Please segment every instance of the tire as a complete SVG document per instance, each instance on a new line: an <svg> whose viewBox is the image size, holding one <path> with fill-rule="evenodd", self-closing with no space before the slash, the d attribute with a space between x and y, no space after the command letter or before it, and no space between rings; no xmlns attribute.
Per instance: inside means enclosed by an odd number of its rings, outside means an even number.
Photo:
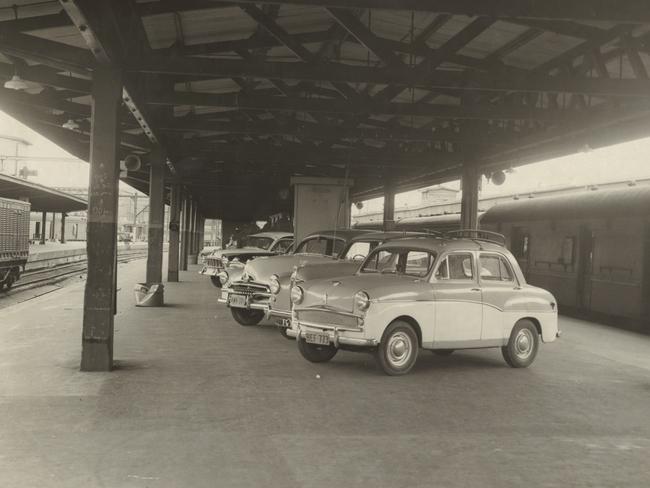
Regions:
<svg viewBox="0 0 650 488"><path fill-rule="evenodd" d="M13 274L10 274L4 284L4 286L6 290L7 291L11 290L12 287L16 280L16 276L12 273Z"/></svg>
<svg viewBox="0 0 650 488"><path fill-rule="evenodd" d="M264 312L260 310L253 310L237 308L231 308L231 313L236 322L243 326L250 326L257 325L264 317Z"/></svg>
<svg viewBox="0 0 650 488"><path fill-rule="evenodd" d="M439 356L448 356L452 354L455 350L453 349L435 349L437 350L432 350L432 353Z"/></svg>
<svg viewBox="0 0 650 488"><path fill-rule="evenodd" d="M220 280L217 276L211 276L210 278L212 285L220 289L222 288L222 284Z"/></svg>
<svg viewBox="0 0 650 488"><path fill-rule="evenodd" d="M302 356L307 360L313 363L329 362L337 353L339 349L332 345L325 346L307 343L303 338L298 338L297 341L299 350Z"/></svg>
<svg viewBox="0 0 650 488"><path fill-rule="evenodd" d="M409 323L399 320L390 324L384 332L381 342L377 348L375 355L378 364L385 374L393 376L408 374L416 363L419 350L419 344L418 337L414 329Z"/></svg>
<svg viewBox="0 0 650 488"><path fill-rule="evenodd" d="M524 368L532 364L537 354L539 343L539 334L534 324L529 320L520 320L513 328L507 345L501 348L504 359L508 365L514 368Z"/></svg>

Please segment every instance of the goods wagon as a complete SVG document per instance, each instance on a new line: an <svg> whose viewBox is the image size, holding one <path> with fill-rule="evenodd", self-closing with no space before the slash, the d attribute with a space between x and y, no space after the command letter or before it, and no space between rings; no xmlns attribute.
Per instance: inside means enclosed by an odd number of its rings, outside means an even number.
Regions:
<svg viewBox="0 0 650 488"><path fill-rule="evenodd" d="M25 202L3 198L0 198L0 290L9 289L19 278L21 273L24 269L29 253L30 204Z"/></svg>

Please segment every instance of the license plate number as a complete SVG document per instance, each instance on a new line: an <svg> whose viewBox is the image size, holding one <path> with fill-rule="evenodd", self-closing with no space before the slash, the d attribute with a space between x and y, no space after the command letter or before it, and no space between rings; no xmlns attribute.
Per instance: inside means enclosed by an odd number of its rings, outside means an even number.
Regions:
<svg viewBox="0 0 650 488"><path fill-rule="evenodd" d="M230 294L229 299L229 304L231 307L240 308L248 308L248 297L244 295L240 295Z"/></svg>
<svg viewBox="0 0 650 488"><path fill-rule="evenodd" d="M305 339L307 343L322 345L329 345L329 337L327 334L313 333L305 333Z"/></svg>

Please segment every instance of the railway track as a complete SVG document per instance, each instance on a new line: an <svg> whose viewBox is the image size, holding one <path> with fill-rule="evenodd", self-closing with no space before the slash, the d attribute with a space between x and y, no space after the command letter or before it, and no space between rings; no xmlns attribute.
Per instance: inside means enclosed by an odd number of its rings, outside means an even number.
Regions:
<svg viewBox="0 0 650 488"><path fill-rule="evenodd" d="M28 271L21 275L20 280L14 284L12 290L17 290L55 283L74 275L85 272L87 268L87 259L83 260L64 264L49 268L43 268L38 270ZM118 263L125 263L137 259L145 258L148 255L146 249L138 249L140 250L125 251L118 254Z"/></svg>

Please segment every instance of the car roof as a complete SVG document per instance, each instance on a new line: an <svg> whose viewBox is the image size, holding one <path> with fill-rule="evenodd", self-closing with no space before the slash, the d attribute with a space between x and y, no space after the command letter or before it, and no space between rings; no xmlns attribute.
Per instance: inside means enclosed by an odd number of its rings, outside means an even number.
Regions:
<svg viewBox="0 0 650 488"><path fill-rule="evenodd" d="M327 230L317 231L309 234L305 236L303 240L308 238L317 236L330 237L335 237L348 241L358 236L374 232L370 230L360 229L338 229L336 230Z"/></svg>
<svg viewBox="0 0 650 488"><path fill-rule="evenodd" d="M371 231L364 234L354 237L351 241L378 241L382 242L394 239L401 239L417 237L424 237L431 235L424 232L404 231Z"/></svg>
<svg viewBox="0 0 650 488"><path fill-rule="evenodd" d="M263 232L252 234L251 234L247 237L265 237L274 239L278 239L288 237L293 238L293 234L292 233L280 232L274 232L268 231L270 232Z"/></svg>
<svg viewBox="0 0 650 488"><path fill-rule="evenodd" d="M475 250L508 252L506 248L498 244L483 240L463 238L424 237L418 238L410 238L395 240L390 240L377 247L377 249L386 249L409 248L428 251L432 251L437 253L460 250L477 251Z"/></svg>

